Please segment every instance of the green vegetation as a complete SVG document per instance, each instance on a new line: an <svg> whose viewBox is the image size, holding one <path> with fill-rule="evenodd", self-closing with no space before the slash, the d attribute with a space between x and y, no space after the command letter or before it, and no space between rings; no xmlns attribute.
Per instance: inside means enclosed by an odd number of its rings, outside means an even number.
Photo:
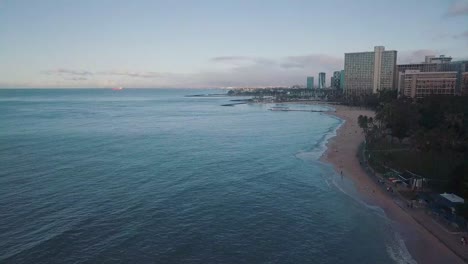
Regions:
<svg viewBox="0 0 468 264"><path fill-rule="evenodd" d="M429 185L434 191L443 192L453 192L468 200L468 97L456 96L433 96L418 100L403 98L396 99L396 94L385 92L377 96L370 96L370 102L360 98L362 104L374 109L376 113L374 118L361 115L357 121L359 125L364 131L370 156L369 162L376 170L384 172L391 168L401 172L409 171L429 179Z"/></svg>
<svg viewBox="0 0 468 264"><path fill-rule="evenodd" d="M228 91L228 96L254 96L258 100L262 101L265 97L272 96L275 102L283 102L299 100L309 100L332 101L334 102L342 100L342 91L338 89L308 89L296 87L293 88L278 87L274 88L245 88L235 89Z"/></svg>

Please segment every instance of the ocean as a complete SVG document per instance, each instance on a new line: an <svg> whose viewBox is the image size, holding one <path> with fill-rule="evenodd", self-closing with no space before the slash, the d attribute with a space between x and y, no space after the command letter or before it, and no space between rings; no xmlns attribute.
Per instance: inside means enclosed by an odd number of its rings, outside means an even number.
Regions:
<svg viewBox="0 0 468 264"><path fill-rule="evenodd" d="M183 89L126 89L119 91L104 89L20 89L0 91L0 263L292 263L413 263L401 239L381 209L370 206L360 200L351 182L336 175L332 167L319 161L329 139L343 121L325 114L313 112L277 112L268 110L273 104L241 104L230 107L221 105L230 103L231 97L185 97L194 94L221 93L226 91ZM323 106L292 105L297 109L322 109Z"/></svg>

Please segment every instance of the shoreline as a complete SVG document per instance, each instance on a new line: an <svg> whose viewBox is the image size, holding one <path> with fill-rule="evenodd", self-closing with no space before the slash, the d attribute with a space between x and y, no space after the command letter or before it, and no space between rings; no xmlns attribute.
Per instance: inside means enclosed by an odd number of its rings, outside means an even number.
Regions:
<svg viewBox="0 0 468 264"><path fill-rule="evenodd" d="M430 231L395 202L390 195L383 190L367 173L362 167L358 157L359 146L364 140L364 136L361 129L357 124L357 117L360 115L375 116L373 111L340 105L329 105L325 103L313 103L333 108L336 110L323 113L341 119L343 121L336 131L336 135L329 138L326 144L326 149L320 158L321 161L332 165L338 175L342 172L344 177L348 177L353 183L359 195L365 202L382 208L390 220L393 221L397 230L402 236L405 244L413 259L419 263L465 263L458 255Z"/></svg>

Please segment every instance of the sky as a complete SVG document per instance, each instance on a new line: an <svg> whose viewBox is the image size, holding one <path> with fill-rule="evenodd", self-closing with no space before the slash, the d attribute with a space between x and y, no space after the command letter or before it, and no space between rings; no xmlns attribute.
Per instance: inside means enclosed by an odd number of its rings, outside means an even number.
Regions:
<svg viewBox="0 0 468 264"><path fill-rule="evenodd" d="M385 46L387 50L398 50L398 63L419 62L424 61L424 56L443 54L458 59L468 59L468 0L330 0L316 1L212 0L185 1L179 0L124 0L0 0L0 88L105 88L109 87L162 88L192 88L305 85L307 76L317 76L319 72L327 72L327 84L333 71L343 69L345 52L372 51L374 46Z"/></svg>

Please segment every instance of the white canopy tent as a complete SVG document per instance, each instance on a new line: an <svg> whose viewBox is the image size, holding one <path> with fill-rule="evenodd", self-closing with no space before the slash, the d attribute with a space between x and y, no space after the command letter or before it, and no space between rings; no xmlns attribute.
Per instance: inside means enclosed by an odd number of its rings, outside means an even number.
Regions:
<svg viewBox="0 0 468 264"><path fill-rule="evenodd" d="M441 196L453 203L464 203L464 199L452 193L448 194L450 193L444 193L439 195Z"/></svg>

